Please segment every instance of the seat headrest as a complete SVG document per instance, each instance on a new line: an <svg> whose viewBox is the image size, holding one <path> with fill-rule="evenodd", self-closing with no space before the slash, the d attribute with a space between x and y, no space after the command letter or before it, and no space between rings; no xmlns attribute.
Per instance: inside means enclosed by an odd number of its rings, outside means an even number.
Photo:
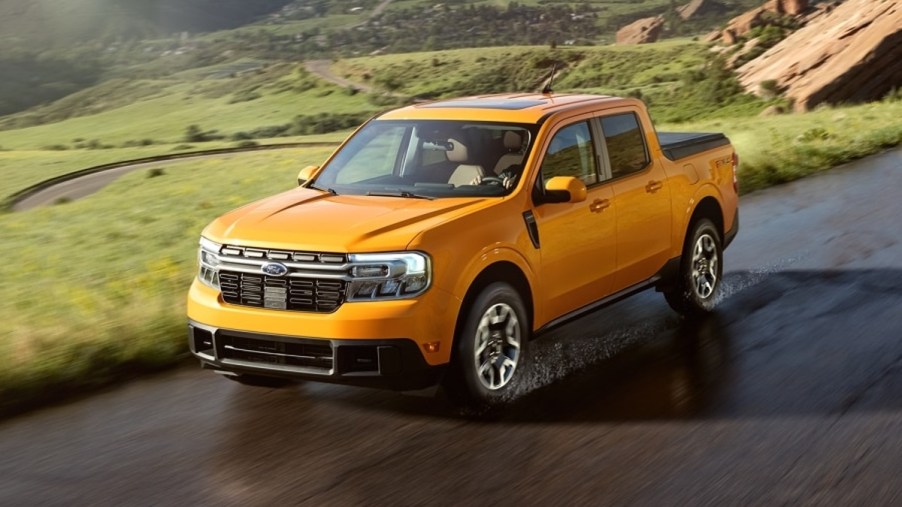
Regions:
<svg viewBox="0 0 902 507"><path fill-rule="evenodd" d="M522 136L516 132L512 131L505 131L503 138L504 147L509 150L519 150L522 146Z"/></svg>
<svg viewBox="0 0 902 507"><path fill-rule="evenodd" d="M463 163L468 161L468 150L466 146L458 140L452 138L448 140L452 147L449 151L446 152L447 159L452 162Z"/></svg>

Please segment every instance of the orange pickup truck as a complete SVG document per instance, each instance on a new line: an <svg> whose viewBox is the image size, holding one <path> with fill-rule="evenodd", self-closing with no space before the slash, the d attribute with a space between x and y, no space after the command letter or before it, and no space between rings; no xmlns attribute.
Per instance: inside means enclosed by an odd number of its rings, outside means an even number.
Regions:
<svg viewBox="0 0 902 507"><path fill-rule="evenodd" d="M717 300L722 274L723 251L738 231L737 154L723 134L656 133L643 104L636 99L550 93L482 96L413 105L378 115L359 128L322 166L305 167L298 176L299 187L245 206L215 219L201 234L198 274L188 294L189 345L204 366L246 384L274 383L286 379L307 379L403 389L419 388L440 382L452 399L479 407L504 402L523 376L530 340L555 326L644 289L656 287L676 311L689 315L710 311Z"/></svg>

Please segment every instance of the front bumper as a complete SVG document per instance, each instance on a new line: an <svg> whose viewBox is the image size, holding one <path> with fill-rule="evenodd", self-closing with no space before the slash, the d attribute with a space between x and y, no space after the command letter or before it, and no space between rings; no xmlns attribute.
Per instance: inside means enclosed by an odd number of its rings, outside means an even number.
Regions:
<svg viewBox="0 0 902 507"><path fill-rule="evenodd" d="M189 348L205 368L237 374L251 374L403 390L421 389L436 384L444 370L444 366L429 366L413 340L401 338L394 339L348 340L320 339L253 333L212 327L189 320Z"/></svg>
<svg viewBox="0 0 902 507"><path fill-rule="evenodd" d="M419 347L418 352L429 365L436 366L450 362L454 331L460 301L449 293L434 287L415 299L344 303L335 312L327 313L277 310L227 304L222 299L218 290L206 286L195 279L187 297L187 316L189 320L209 327L269 336L280 336L292 339L310 339L326 341L393 340L400 338L410 339Z"/></svg>

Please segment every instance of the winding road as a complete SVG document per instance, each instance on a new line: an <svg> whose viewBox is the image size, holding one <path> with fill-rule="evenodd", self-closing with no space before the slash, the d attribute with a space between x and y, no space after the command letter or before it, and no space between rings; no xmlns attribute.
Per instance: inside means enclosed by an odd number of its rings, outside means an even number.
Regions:
<svg viewBox="0 0 902 507"><path fill-rule="evenodd" d="M533 343L528 388L506 414L491 422L463 417L430 391L408 394L308 383L281 389L244 387L193 366L154 376L75 401L0 422L0 505L513 505L902 505L902 198L902 150L896 149L814 177L744 197L740 234L726 253L725 295L715 315L701 321L680 321L657 293L647 292L593 314Z"/></svg>
<svg viewBox="0 0 902 507"><path fill-rule="evenodd" d="M11 207L13 213L50 205L63 201L71 201L83 198L93 194L127 173L144 169L162 168L188 160L231 157L244 153L280 149L292 149L310 147L336 147L339 142L298 142L291 143L264 145L245 148L222 149L158 156L159 160L144 159L127 161L88 168L42 182L22 191L14 197Z"/></svg>

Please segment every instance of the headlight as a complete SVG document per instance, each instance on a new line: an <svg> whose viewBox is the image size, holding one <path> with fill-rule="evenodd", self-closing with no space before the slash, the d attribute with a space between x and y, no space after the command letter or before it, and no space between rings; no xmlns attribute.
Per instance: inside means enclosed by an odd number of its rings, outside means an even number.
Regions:
<svg viewBox="0 0 902 507"><path fill-rule="evenodd" d="M222 247L222 245L201 237L198 257L199 263L199 268L198 277L199 281L212 288L220 289L220 282L217 268L220 262L218 255Z"/></svg>
<svg viewBox="0 0 902 507"><path fill-rule="evenodd" d="M431 284L431 265L429 257L425 254L414 252L396 252L398 253L354 254L349 256L351 267L350 274L352 278L347 288L347 301L354 301L407 298L414 297L424 292Z"/></svg>

